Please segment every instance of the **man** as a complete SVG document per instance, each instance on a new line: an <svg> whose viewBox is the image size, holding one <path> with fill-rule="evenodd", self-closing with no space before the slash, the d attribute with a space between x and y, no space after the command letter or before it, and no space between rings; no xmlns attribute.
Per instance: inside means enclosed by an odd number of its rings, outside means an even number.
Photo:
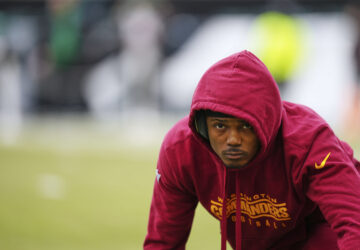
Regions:
<svg viewBox="0 0 360 250"><path fill-rule="evenodd" d="M309 108L281 100L276 83L263 63L247 50L228 57L214 64L202 77L193 96L190 115L177 123L168 133L161 147L149 219L148 232L144 244L144 249L184 249L191 227L196 205L199 201L207 211L220 221L221 229L221 249L226 249L226 240L235 249L360 249L360 162L354 159L352 149L345 143L339 140L326 122Z"/></svg>

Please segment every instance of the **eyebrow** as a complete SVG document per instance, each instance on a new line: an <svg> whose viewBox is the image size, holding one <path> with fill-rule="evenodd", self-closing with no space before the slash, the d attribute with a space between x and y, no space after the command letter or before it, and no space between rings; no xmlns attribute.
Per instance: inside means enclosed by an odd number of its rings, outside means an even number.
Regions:
<svg viewBox="0 0 360 250"><path fill-rule="evenodd" d="M229 122L226 118L220 117L208 117L210 118L210 122L220 122L225 123ZM245 120L239 119L238 120L243 124L247 124L251 125L250 123ZM233 117L228 117L231 118Z"/></svg>
<svg viewBox="0 0 360 250"><path fill-rule="evenodd" d="M210 117L210 121L216 121L223 122L227 122L228 120L221 118L214 117Z"/></svg>

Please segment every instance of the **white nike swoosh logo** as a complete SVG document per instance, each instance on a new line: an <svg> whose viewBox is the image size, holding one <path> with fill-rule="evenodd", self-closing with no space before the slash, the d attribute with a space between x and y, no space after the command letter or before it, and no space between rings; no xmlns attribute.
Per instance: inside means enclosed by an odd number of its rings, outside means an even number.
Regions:
<svg viewBox="0 0 360 250"><path fill-rule="evenodd" d="M156 176L157 182L159 182L161 175L158 170L157 168L156 171Z"/></svg>

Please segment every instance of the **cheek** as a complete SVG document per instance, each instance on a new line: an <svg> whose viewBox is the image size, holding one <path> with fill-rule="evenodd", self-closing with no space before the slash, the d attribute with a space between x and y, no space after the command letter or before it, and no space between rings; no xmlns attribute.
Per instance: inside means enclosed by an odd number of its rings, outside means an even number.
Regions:
<svg viewBox="0 0 360 250"><path fill-rule="evenodd" d="M246 138L246 143L248 146L248 150L252 152L257 151L259 146L259 142L256 135L254 134L249 134Z"/></svg>
<svg viewBox="0 0 360 250"><path fill-rule="evenodd" d="M216 140L212 139L210 139L210 144L213 150L216 151L217 151L217 146L218 148Z"/></svg>
<svg viewBox="0 0 360 250"><path fill-rule="evenodd" d="M251 150L252 150L254 154L256 154L260 146L260 143L258 139L257 138L256 136L255 138L253 138L251 145Z"/></svg>
<svg viewBox="0 0 360 250"><path fill-rule="evenodd" d="M214 151L215 151L218 155L221 150L221 148L222 144L220 139L219 138L215 138L210 136L210 140L209 138L210 144L211 146Z"/></svg>

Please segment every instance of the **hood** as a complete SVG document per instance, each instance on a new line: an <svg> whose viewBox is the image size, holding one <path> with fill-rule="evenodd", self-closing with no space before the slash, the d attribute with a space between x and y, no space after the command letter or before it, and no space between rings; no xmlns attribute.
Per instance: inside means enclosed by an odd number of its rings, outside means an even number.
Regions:
<svg viewBox="0 0 360 250"><path fill-rule="evenodd" d="M261 147L256 158L259 158L267 149L276 136L280 126L281 120L282 103L278 87L274 79L266 67L255 55L250 52L245 50L227 57L217 62L206 71L200 80L193 96L190 114L189 125L193 132L198 138L202 138L197 129L195 123L195 119L196 115L199 110L211 110L217 112L225 113L244 120L251 124L260 141Z"/></svg>

